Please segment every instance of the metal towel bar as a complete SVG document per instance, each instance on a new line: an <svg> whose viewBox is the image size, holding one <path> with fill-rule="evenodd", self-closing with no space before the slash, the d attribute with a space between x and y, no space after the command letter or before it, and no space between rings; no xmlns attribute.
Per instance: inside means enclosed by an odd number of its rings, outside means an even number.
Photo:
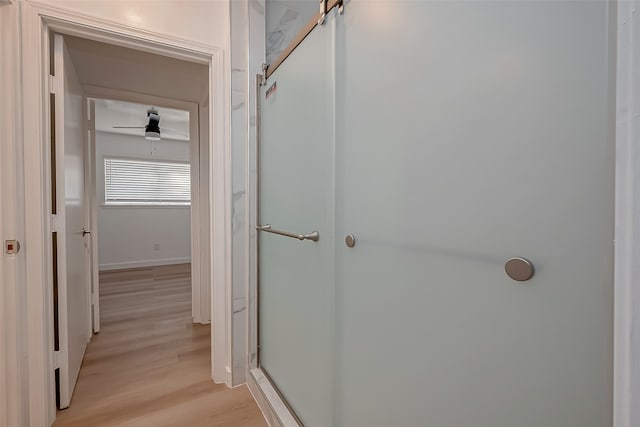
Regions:
<svg viewBox="0 0 640 427"><path fill-rule="evenodd" d="M283 231L272 229L270 224L263 225L256 226L256 230L271 233L293 238L303 241L304 240L310 240L316 242L319 240L319 234L316 230L309 234L299 234Z"/></svg>

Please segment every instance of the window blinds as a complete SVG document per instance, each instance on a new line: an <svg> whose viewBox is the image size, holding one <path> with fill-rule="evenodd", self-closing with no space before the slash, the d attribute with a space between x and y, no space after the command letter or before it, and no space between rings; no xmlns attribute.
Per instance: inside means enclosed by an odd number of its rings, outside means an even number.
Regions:
<svg viewBox="0 0 640 427"><path fill-rule="evenodd" d="M190 165L186 163L163 161L104 158L105 182L105 205L190 205Z"/></svg>

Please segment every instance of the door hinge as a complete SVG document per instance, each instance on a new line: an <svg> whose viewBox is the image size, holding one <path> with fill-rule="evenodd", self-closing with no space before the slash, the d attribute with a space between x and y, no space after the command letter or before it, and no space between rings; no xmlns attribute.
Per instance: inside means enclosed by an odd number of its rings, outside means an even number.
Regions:
<svg viewBox="0 0 640 427"><path fill-rule="evenodd" d="M51 94L55 94L59 93L59 83L60 79L55 76L49 74L48 79L49 87L49 91Z"/></svg>
<svg viewBox="0 0 640 427"><path fill-rule="evenodd" d="M61 351L54 351L53 354L53 358L54 370L57 369L61 368Z"/></svg>
<svg viewBox="0 0 640 427"><path fill-rule="evenodd" d="M57 222L57 215L55 214L51 214L50 217L50 231L52 232L56 232L58 231Z"/></svg>

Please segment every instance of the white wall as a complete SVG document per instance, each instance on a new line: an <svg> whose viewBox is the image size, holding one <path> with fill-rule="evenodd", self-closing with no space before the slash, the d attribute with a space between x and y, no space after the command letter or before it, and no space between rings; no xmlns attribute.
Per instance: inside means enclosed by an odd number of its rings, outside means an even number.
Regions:
<svg viewBox="0 0 640 427"><path fill-rule="evenodd" d="M20 196L24 191L23 176L20 172L21 148L17 143L21 138L21 121L19 97L20 89L18 82L21 74L19 44L14 41L19 33L20 17L16 6L0 3L0 67L0 147L0 240L17 239L24 243L25 232L23 206ZM27 376L26 362L23 356L27 350L27 335L19 325L26 325L27 313L23 308L27 299L25 286L19 286L24 284L25 270L24 249L16 256L8 256L2 251L0 262L0 427L22 426L29 415L27 388L22 386Z"/></svg>
<svg viewBox="0 0 640 427"><path fill-rule="evenodd" d="M104 206L104 157L113 156L157 160L189 161L189 142L163 140L156 142L151 156L151 142L143 138L104 132L96 132L97 198L99 206L98 211L98 226L99 264L101 270L190 262L190 208L180 206L158 207ZM155 244L159 245L159 249L155 249Z"/></svg>
<svg viewBox="0 0 640 427"><path fill-rule="evenodd" d="M33 3L44 3L58 7L72 10L129 26L222 48L226 48L229 35L229 0L166 0L160 1L138 0L54 0L38 1L32 0Z"/></svg>

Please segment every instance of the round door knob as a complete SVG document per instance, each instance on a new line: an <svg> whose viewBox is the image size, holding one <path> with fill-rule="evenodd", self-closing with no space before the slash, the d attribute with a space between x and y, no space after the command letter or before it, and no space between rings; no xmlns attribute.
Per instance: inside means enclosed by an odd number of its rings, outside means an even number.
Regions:
<svg viewBox="0 0 640 427"><path fill-rule="evenodd" d="M345 237L345 243L347 247L352 248L355 246L356 242L356 240L354 236L350 234Z"/></svg>
<svg viewBox="0 0 640 427"><path fill-rule="evenodd" d="M505 264L505 271L508 276L512 279L516 281L526 281L532 278L534 274L534 269L532 263L528 260L524 258L518 257L513 257L508 260Z"/></svg>

